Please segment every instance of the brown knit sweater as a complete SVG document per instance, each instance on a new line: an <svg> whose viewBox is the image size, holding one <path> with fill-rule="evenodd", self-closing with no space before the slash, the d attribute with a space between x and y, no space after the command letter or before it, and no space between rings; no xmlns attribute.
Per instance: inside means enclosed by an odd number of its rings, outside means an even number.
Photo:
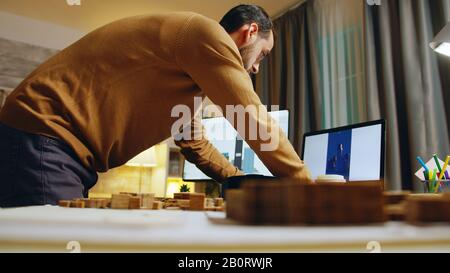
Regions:
<svg viewBox="0 0 450 273"><path fill-rule="evenodd" d="M122 165L139 153L171 136L171 126L178 118L171 117L171 110L175 105L184 104L193 109L193 96L208 97L216 104L225 109L225 105L262 105L254 91L251 80L243 65L237 46L223 28L215 21L194 13L180 12L133 17L120 20L95 30L44 63L23 81L8 98L0 114L0 122L23 131L60 138L71 146L85 166L101 172ZM274 152L260 152L261 139L247 141L272 173L277 176L303 178L308 177L308 172L284 134L272 134L271 138L279 138L279 146ZM219 181L240 173L238 169L228 162L206 139L177 142L186 158L196 164L209 175ZM268 123L263 125L270 128Z"/></svg>

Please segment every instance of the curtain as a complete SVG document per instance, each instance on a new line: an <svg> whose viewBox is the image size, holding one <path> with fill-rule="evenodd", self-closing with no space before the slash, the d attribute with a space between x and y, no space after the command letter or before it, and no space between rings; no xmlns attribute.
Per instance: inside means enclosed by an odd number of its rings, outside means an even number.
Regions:
<svg viewBox="0 0 450 273"><path fill-rule="evenodd" d="M412 175L420 167L415 158L419 155L428 161L435 152L442 158L449 154L450 117L449 92L450 60L435 53L429 46L432 39L446 24L449 20L450 0L382 0L379 6L365 6L365 15L366 43L365 47L366 65L366 91L370 100L368 100L369 116L374 117L380 116L387 119L387 158L386 171L389 184L394 189L413 189L418 191L422 189L421 183Z"/></svg>
<svg viewBox="0 0 450 273"><path fill-rule="evenodd" d="M358 0L318 0L307 2L282 16L274 21L275 31L275 47L268 59L261 64L260 74L255 77L255 89L266 105L279 105L281 109L289 109L291 114L291 120L289 137L297 152L301 151L303 133L307 132L341 126L366 120L364 89L364 58L362 50L363 41L362 16L362 2Z"/></svg>
<svg viewBox="0 0 450 273"><path fill-rule="evenodd" d="M414 157L419 155L427 159L436 153L442 158L449 153L450 87L450 60L439 56L428 47L429 42L449 20L450 0L381 0L379 5L368 5L366 0L310 0L275 20L275 47L268 59L261 64L260 74L255 77L255 88L266 105L280 105L281 109L289 109L292 117L289 137L297 151L301 153L302 135L307 132L384 118L387 122L386 188L390 190L407 189L422 190L420 183L412 175L419 166Z"/></svg>
<svg viewBox="0 0 450 273"><path fill-rule="evenodd" d="M310 102L316 100L312 87L313 83L311 70L313 66L310 61L309 57L310 53L306 12L306 6L302 5L274 22L275 28L275 45L273 51L265 61L261 65L260 73L255 78L255 89L266 105L279 105L281 109L286 109L290 110L290 124L289 137L296 150L300 151L302 143L301 135L306 132L317 129L316 118L318 108L315 108L315 104Z"/></svg>

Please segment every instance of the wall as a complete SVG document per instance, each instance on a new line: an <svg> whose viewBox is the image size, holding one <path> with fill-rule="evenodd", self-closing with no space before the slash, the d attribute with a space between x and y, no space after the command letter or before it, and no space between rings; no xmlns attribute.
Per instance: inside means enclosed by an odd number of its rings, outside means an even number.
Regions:
<svg viewBox="0 0 450 273"><path fill-rule="evenodd" d="M38 66L43 62L58 52L58 50L50 49L21 42L11 40L0 37L0 89L10 90L15 88L20 82Z"/></svg>
<svg viewBox="0 0 450 273"><path fill-rule="evenodd" d="M0 11L0 37L10 40L17 41L45 48L60 50L68 46L82 37L85 33L73 29L45 22L24 17Z"/></svg>
<svg viewBox="0 0 450 273"><path fill-rule="evenodd" d="M19 16L3 12L0 12L0 90L9 91L13 89L31 72L39 65L58 52L83 36L83 33L78 31L56 25ZM4 99L5 93L0 91L0 107Z"/></svg>

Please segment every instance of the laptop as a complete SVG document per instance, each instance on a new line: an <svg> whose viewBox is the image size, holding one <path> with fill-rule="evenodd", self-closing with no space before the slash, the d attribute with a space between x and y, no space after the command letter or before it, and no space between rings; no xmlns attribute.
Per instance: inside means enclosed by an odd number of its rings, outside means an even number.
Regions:
<svg viewBox="0 0 450 273"><path fill-rule="evenodd" d="M223 117L216 118L209 118L201 120L205 130L206 137L229 161L231 163L247 175L251 176L274 177L251 148L239 135L229 122ZM205 174L193 164L185 160L183 168L183 180L190 182L197 182L212 181L212 179ZM282 111L277 111L269 112L269 115L276 121L277 121L281 129L287 134L289 133L289 112L287 109Z"/></svg>
<svg viewBox="0 0 450 273"><path fill-rule="evenodd" d="M303 138L302 157L310 171L314 180L323 175L341 175L348 181L372 181L384 179L385 161L385 141L386 137L385 120L375 121L348 126L314 132L305 134Z"/></svg>

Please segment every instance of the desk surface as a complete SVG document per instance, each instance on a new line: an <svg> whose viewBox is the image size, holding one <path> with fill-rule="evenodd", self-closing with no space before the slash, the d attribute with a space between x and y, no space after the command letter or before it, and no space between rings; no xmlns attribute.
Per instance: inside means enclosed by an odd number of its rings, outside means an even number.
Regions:
<svg viewBox="0 0 450 273"><path fill-rule="evenodd" d="M0 252L7 252L46 252L69 252L66 247L69 241L78 241L82 252L101 251L126 252L292 252L368 252L367 244L372 241L380 242L382 251L450 251L450 225L425 226L421 227L392 222L381 225L360 226L314 227L243 226L226 219L224 213L208 212L168 211L164 210L152 211L133 211L82 209L71 209L47 206L10 209L0 209Z"/></svg>

